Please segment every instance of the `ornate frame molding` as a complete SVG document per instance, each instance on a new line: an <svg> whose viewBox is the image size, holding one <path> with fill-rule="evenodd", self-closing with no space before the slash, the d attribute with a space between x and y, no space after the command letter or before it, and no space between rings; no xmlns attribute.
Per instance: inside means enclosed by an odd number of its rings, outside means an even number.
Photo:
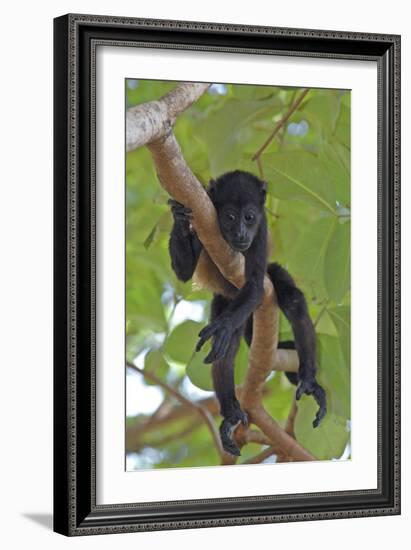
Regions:
<svg viewBox="0 0 411 550"><path fill-rule="evenodd" d="M75 535L220 526L400 514L400 36L391 35L296 29L84 15L68 15L55 19L55 408L55 530L66 535ZM255 54L358 59L378 62L378 316L378 418L379 482L376 490L146 503L106 506L96 505L95 396L96 373L95 368L95 243L96 239L95 216L95 102L96 48L102 44L115 46L173 48ZM89 245L80 244L79 231L86 232ZM224 45L213 44L217 35ZM79 143L90 143L90 152Z"/></svg>

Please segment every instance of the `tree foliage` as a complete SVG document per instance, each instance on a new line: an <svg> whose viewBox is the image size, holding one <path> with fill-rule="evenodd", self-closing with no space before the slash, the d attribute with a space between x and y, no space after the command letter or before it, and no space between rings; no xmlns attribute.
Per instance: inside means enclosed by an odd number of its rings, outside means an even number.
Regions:
<svg viewBox="0 0 411 550"><path fill-rule="evenodd" d="M302 91L293 88L239 85L215 85L177 120L175 134L188 164L202 184L226 171L239 168L259 174L268 182L267 218L273 245L270 259L279 262L289 270L306 296L318 336L319 381L327 391L328 411L326 420L317 430L312 428L315 404L311 398L304 396L299 403L294 428L296 439L319 459L339 459L348 448L350 424L350 93L342 90L311 90L256 161L252 158ZM210 366L202 364L202 356L208 352L194 353L198 333L207 321L210 293L177 280L171 268L168 252L168 240L172 219L167 203L168 195L158 183L150 153L143 147L126 155L126 359L137 364L163 382L163 387L129 368L127 380L127 404L128 410L126 443L130 469L218 465L218 455L206 425L196 413L179 403L164 387L171 387L194 403L201 401L213 417L219 411L212 393ZM276 372L267 381L264 403L269 413L282 425L286 424L295 391L282 373ZM172 82L132 80L126 84L127 105L131 106L159 98L177 84ZM242 343L236 362L236 384L241 385L247 368L247 346ZM265 448L259 443L245 446L242 462ZM288 322L281 317L280 339L292 339ZM135 377L139 377L138 388L132 384Z"/></svg>

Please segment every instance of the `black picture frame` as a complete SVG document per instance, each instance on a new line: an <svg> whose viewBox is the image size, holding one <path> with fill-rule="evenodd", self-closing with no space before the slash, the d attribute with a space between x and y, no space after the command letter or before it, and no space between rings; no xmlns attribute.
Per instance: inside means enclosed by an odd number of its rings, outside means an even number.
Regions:
<svg viewBox="0 0 411 550"><path fill-rule="evenodd" d="M54 19L54 320L54 530L65 535L81 535L323 519L400 514L400 106L400 36L390 35L142 19L70 14ZM378 445L379 452L378 488L374 490L357 490L334 493L303 494L113 505L96 505L95 321L96 234L95 227L95 153L94 149L95 61L96 43L115 45L151 44L158 47L237 52L376 61L378 66L378 229Z"/></svg>

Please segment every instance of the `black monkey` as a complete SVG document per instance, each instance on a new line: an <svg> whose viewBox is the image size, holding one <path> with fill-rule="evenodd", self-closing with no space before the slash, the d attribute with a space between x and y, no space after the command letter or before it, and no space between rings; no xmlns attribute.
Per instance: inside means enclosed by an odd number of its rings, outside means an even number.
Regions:
<svg viewBox="0 0 411 550"><path fill-rule="evenodd" d="M291 324L295 342L280 343L279 347L288 348L293 347L297 350L300 364L298 374L288 376L289 380L297 385L296 398L300 399L303 394L312 395L320 407L312 424L317 427L326 413L326 397L323 389L316 380L316 343L315 332L303 293L296 286L291 276L277 263L267 264L267 227L264 209L266 183L250 173L238 170L224 174L209 184L208 194L216 209L221 233L232 249L242 253L245 258L245 284L240 290L224 280L224 293L214 294L211 310L211 321L199 334L197 352L209 338L213 338L212 349L203 362L213 364L212 369L213 384L219 401L223 420L220 431L223 448L232 455L241 455L232 437L233 432L240 422L247 426L247 415L241 408L235 395L234 378L234 361L242 334L250 346L252 335L252 314L262 300L264 274L268 274L275 288L279 306ZM174 219L169 244L170 255L173 269L180 280L185 281L197 276L206 287L209 272L217 269L208 257L208 263L198 262L202 245L191 225L192 211L174 200L169 200Z"/></svg>

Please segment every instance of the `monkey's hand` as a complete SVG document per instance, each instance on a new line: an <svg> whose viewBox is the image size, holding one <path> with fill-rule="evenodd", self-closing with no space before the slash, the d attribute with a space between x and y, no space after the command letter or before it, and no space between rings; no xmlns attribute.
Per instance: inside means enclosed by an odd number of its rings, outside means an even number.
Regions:
<svg viewBox="0 0 411 550"><path fill-rule="evenodd" d="M228 317L219 317L202 329L199 334L199 340L196 347L196 351L199 351L207 340L213 337L213 342L211 350L204 360L204 363L212 363L223 358L227 353L234 330L231 321Z"/></svg>
<svg viewBox="0 0 411 550"><path fill-rule="evenodd" d="M317 403L319 407L313 422L313 427L316 428L324 417L327 411L326 406L326 395L324 390L317 382L314 377L310 376L299 381L296 392L296 399L299 400L303 394L312 395Z"/></svg>
<svg viewBox="0 0 411 550"><path fill-rule="evenodd" d="M189 233L193 231L192 224L193 215L191 209L178 202L173 199L169 199L168 203L171 207L171 211L175 222L179 223L186 232Z"/></svg>

